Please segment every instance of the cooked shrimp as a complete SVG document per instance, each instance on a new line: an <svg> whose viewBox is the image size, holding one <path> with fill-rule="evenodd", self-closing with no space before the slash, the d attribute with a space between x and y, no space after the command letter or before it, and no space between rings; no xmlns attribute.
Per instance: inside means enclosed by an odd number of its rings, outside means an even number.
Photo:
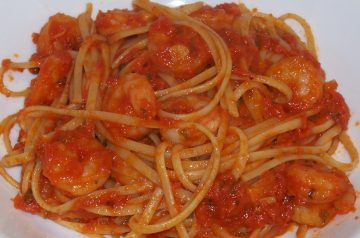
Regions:
<svg viewBox="0 0 360 238"><path fill-rule="evenodd" d="M144 178L139 172L132 167L127 164L122 158L117 155L114 160L111 176L118 182L123 185L130 184L134 183Z"/></svg>
<svg viewBox="0 0 360 238"><path fill-rule="evenodd" d="M313 62L309 60L304 57L290 57L281 60L273 65L267 70L266 75L285 83L293 90L293 98L289 101L287 105L290 111L298 112L306 110L310 108L321 99L323 94L324 74L320 66L316 66Z"/></svg>
<svg viewBox="0 0 360 238"><path fill-rule="evenodd" d="M356 198L355 192L353 187L349 184L347 191L340 195L340 198L332 202L327 203L315 204L309 204L311 203L306 204L296 205L294 208L294 212L292 216L292 220L300 224L312 226L321 227L329 223L336 214L345 214L355 210L354 206Z"/></svg>
<svg viewBox="0 0 360 238"><path fill-rule="evenodd" d="M110 175L112 165L112 161L115 156L113 152L107 149L92 136L93 130L85 127L81 127L71 131L57 131L51 139L47 140L41 140L37 145L35 155L41 160L43 167L43 175L48 178L52 185L74 196L84 195L96 190L103 185Z"/></svg>
<svg viewBox="0 0 360 238"><path fill-rule="evenodd" d="M285 185L286 180L284 176L284 171L286 170L285 166L280 166L263 174L254 182L249 184L249 188L248 190L253 202L267 200L282 201L286 196L287 192L286 183Z"/></svg>
<svg viewBox="0 0 360 238"><path fill-rule="evenodd" d="M344 173L334 168L329 168L321 164L308 161L297 161L288 166L286 175L287 181L287 186L290 193L297 199L303 202L314 204L329 203L341 198L352 186Z"/></svg>
<svg viewBox="0 0 360 238"><path fill-rule="evenodd" d="M49 55L59 50L78 50L81 42L81 37L76 18L75 18L59 13L55 15L50 17L48 22L44 26L41 30L36 40L35 37L35 43L37 43L37 53L43 56Z"/></svg>
<svg viewBox="0 0 360 238"><path fill-rule="evenodd" d="M65 80L70 69L73 61L71 55L65 51L59 51L54 54L46 58L40 67L40 71L38 76L34 79L31 82L29 95L25 98L25 104L26 106L42 104L48 105L52 103L56 97L60 95L63 90L65 84Z"/></svg>
<svg viewBox="0 0 360 238"><path fill-rule="evenodd" d="M178 97L170 98L162 103L161 108L165 111L178 114L185 113L190 113L198 110L203 107L208 103L209 103L210 99L204 96L192 95L184 97ZM163 139L172 143L179 144L179 143L188 146L194 146L202 144L207 141L207 137L197 130L192 128L186 128L182 129L177 128L173 129L161 129L160 132ZM215 133L219 126L221 120L219 111L220 109L218 106L206 115L194 121L207 127L211 132Z"/></svg>
<svg viewBox="0 0 360 238"><path fill-rule="evenodd" d="M122 30L126 30L138 27L144 26L153 20L153 16L145 11L136 11L122 10L117 9L113 10L110 10L106 12L99 11L97 15L95 23L97 31L101 34L107 36Z"/></svg>
<svg viewBox="0 0 360 238"><path fill-rule="evenodd" d="M122 76L106 89L104 100L102 104L103 110L146 119L152 119L157 115L158 109L156 97L149 80L144 76L136 73L132 73ZM132 127L120 124L104 122L104 124L114 138L121 136L133 139L140 139L149 133L151 129L140 127Z"/></svg>
<svg viewBox="0 0 360 238"><path fill-rule="evenodd" d="M233 28L232 27L233 23L235 19L239 14L240 16L240 9L238 5L234 3L224 3L226 4L221 4L216 6L216 7L205 6L198 10L192 13L191 12L191 16L199 20L212 28L216 30L227 29Z"/></svg>
<svg viewBox="0 0 360 238"><path fill-rule="evenodd" d="M331 205L331 204L326 203L328 204L312 205L300 205L295 207L294 209L294 213L292 216L292 220L300 224L308 225L310 226L321 227L325 225L336 215L335 210Z"/></svg>
<svg viewBox="0 0 360 238"><path fill-rule="evenodd" d="M345 214L347 213L355 210L354 203L355 205L356 197L355 191L353 187L354 186L349 186L349 187L346 193L340 198L334 202L334 206L338 214Z"/></svg>
<svg viewBox="0 0 360 238"><path fill-rule="evenodd" d="M270 225L274 227L283 227L290 222L292 211L292 206L290 201L286 197L284 185L284 180L282 176L282 171L272 171L260 176L257 181L252 184L247 184L234 178L230 170L222 174L219 174L207 195L195 211L197 222L203 226L210 226L214 223L221 225L231 234L238 235L239 227L244 227L248 233L266 225Z"/></svg>
<svg viewBox="0 0 360 238"><path fill-rule="evenodd" d="M211 57L210 52L205 42L198 33L194 32L191 28L173 23L168 18L160 18L152 24L149 31L149 47L152 61L157 65L160 70L171 74L178 79L187 79L201 72L211 61Z"/></svg>

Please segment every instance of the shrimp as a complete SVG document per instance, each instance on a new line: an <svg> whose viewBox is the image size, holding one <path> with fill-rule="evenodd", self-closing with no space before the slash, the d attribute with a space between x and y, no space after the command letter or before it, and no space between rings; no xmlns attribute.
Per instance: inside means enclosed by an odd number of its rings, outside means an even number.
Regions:
<svg viewBox="0 0 360 238"><path fill-rule="evenodd" d="M347 191L340 195L340 198L332 202L315 204L307 203L294 206L294 212L291 219L297 223L312 226L320 227L324 226L331 221L333 217L337 214L345 214L355 210L354 206L356 198L355 192L353 187L349 184Z"/></svg>
<svg viewBox="0 0 360 238"><path fill-rule="evenodd" d="M145 178L136 170L125 162L122 158L117 155L114 160L111 176L119 183L124 185L128 184L132 184L140 180L145 180Z"/></svg>
<svg viewBox="0 0 360 238"><path fill-rule="evenodd" d="M210 102L210 100L208 97L196 95L191 95L184 97L178 97L170 98L162 103L161 108L167 112L176 113L190 113L196 111L200 109ZM188 146L194 146L199 145L204 143L208 140L207 137L197 130L192 128L181 129L179 128L172 128L170 129L161 129L160 132L163 139L172 143L177 144L182 144ZM221 119L220 116L219 107L217 107L206 115L200 118L194 121L208 128L211 132L215 133L219 127Z"/></svg>
<svg viewBox="0 0 360 238"><path fill-rule="evenodd" d="M304 57L299 56L295 57L291 57L285 58L274 64L267 70L266 75L269 76L286 84L291 88L293 92L293 96L291 100L286 104L290 112L296 112L303 111L309 109L315 105L322 98L323 92L324 78L325 76L323 71L319 65L315 65L312 61Z"/></svg>
<svg viewBox="0 0 360 238"><path fill-rule="evenodd" d="M205 6L198 10L192 13L191 12L191 16L199 20L217 31L223 29L228 29L232 28L233 23L236 17L240 15L240 9L238 5L234 3L224 3L226 4L221 4L216 6L216 7Z"/></svg>
<svg viewBox="0 0 360 238"><path fill-rule="evenodd" d="M336 215L335 210L331 205L332 204L325 203L327 204L313 205L300 205L295 207L294 210L294 214L293 214L291 219L296 222L300 224L318 227L320 227L324 226Z"/></svg>
<svg viewBox="0 0 360 238"><path fill-rule="evenodd" d="M287 185L289 192L299 200L299 201L311 204L319 204L332 202L339 199L348 191L353 187L344 173L334 168L329 168L324 165L310 161L297 161L289 165L286 176L287 180Z"/></svg>
<svg viewBox="0 0 360 238"><path fill-rule="evenodd" d="M43 168L42 174L49 180L51 184L73 196L79 196L87 194L96 190L104 184L109 177L111 172L112 162L115 155L113 152L107 149L93 137L93 130L85 127L80 127L72 131L56 131L54 136L49 140L44 139L39 141L36 147L35 155L42 162Z"/></svg>
<svg viewBox="0 0 360 238"><path fill-rule="evenodd" d="M264 74L269 67L274 64L285 58L300 55L305 52L300 52L296 50L296 46L290 47L291 45L286 46L277 38L272 37L268 32L263 32L263 28L262 30L256 29L256 40L259 53L258 63L257 61L253 66L252 70L259 74ZM258 21L262 22L261 19L254 18L255 30ZM297 43L297 40L293 41Z"/></svg>
<svg viewBox="0 0 360 238"><path fill-rule="evenodd" d="M103 110L127 115L149 120L155 118L158 112L157 100L153 89L149 81L145 76L135 73L130 73L122 76L106 89L103 103L102 104ZM104 125L115 139L121 136L137 140L142 138L147 135L151 130L147 128L126 126L126 125L104 122Z"/></svg>
<svg viewBox="0 0 360 238"><path fill-rule="evenodd" d="M60 95L63 90L65 84L65 80L70 69L72 64L73 60L71 56L68 52L64 51L59 51L54 54L46 58L40 67L39 75L31 81L30 92L27 96L25 100L25 106L28 106L42 104L48 105L52 103L56 97Z"/></svg>
<svg viewBox="0 0 360 238"><path fill-rule="evenodd" d="M329 168L322 164L318 164L311 161L304 161L300 160L289 163L285 163L267 171L256 178L247 182L235 179L232 174L231 170L226 171L218 175L208 193L195 211L196 219L200 226L207 227L217 224L225 228L230 234L238 231L241 226L249 232L266 225L270 225L274 228L279 229L277 234L281 234L282 229L287 226L293 221L297 223L312 226L321 227L327 224L337 214L344 214L354 210L355 197L355 193L345 174L338 170Z"/></svg>
<svg viewBox="0 0 360 238"><path fill-rule="evenodd" d="M187 26L173 24L169 19L161 17L151 25L149 32L149 48L152 62L158 66L159 70L172 74L175 78L183 80L190 78L199 73L209 64L211 63L211 54L205 42L200 36L200 35Z"/></svg>
<svg viewBox="0 0 360 238"><path fill-rule="evenodd" d="M35 43L37 43L37 53L43 56L49 55L59 50L78 50L80 46L81 42L81 37L76 18L75 18L59 13L55 15L50 17L48 22L44 25L39 34L35 39Z"/></svg>
<svg viewBox="0 0 360 238"><path fill-rule="evenodd" d="M353 187L354 186L349 186L349 187L345 194L340 198L333 203L336 210L338 214L345 214L355 210L354 203L355 205L356 197L355 191Z"/></svg>
<svg viewBox="0 0 360 238"><path fill-rule="evenodd" d="M286 196L286 190L282 176L283 171L281 170L267 172L259 177L258 180L251 184L245 183L234 178L230 170L219 174L207 195L195 211L195 215L199 224L204 227L209 227L215 223L224 227L229 233L238 234L239 228L244 227L248 233L258 228L269 224L275 228L285 227L290 221L292 213L292 207L291 202Z"/></svg>
<svg viewBox="0 0 360 238"><path fill-rule="evenodd" d="M113 10L110 10L106 12L99 11L96 18L95 25L97 30L101 35L108 36L112 34L122 30L126 30L138 27L144 26L153 20L154 17L151 14L144 11L136 11L122 10L117 9Z"/></svg>

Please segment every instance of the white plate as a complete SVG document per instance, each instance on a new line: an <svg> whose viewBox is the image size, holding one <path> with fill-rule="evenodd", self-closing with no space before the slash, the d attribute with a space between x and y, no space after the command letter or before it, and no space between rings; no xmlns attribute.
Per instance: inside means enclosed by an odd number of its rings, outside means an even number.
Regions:
<svg viewBox="0 0 360 238"><path fill-rule="evenodd" d="M352 115L349 125L349 133L359 149L360 147L360 127L354 125L360 118L360 70L358 57L360 56L360 30L358 14L360 7L360 1L354 0L343 1L335 0L330 1L324 0L295 0L291 1L281 0L243 0L250 8L257 7L260 11L272 13L276 16L288 12L296 13L306 18L311 25L315 35L319 52L320 60L329 80L335 78L339 84L339 89L343 94L350 107ZM62 12L75 16L84 11L86 2L94 2L95 14L98 9L105 10L109 9L130 7L130 1L112 0L50 0L10 0L0 0L0 58L11 58L17 61L26 60L35 49L31 41L31 32L38 32L49 16L58 12ZM58 237L82 237L77 233L70 231L50 221L14 209L11 200L17 192L0 178L0 237L18 238L23 237L53 238ZM360 210L345 216L340 216L325 228L314 232L316 237L360 237L360 230L359 221L354 218L360 215ZM0 119L22 107L22 99L8 99L0 94ZM11 83L11 87L17 89L24 88L29 82L27 75L20 77L14 76L18 79ZM358 192L360 186L360 168L351 174L350 178ZM160 2L175 6L190 1L186 0L161 0ZM4 155L4 147L0 143L0 155ZM207 0L209 4L219 3L219 0ZM288 233L283 237L294 237L294 234ZM13 170L12 174L18 174L18 170ZM343 156L342 152L338 152L338 157ZM20 56L15 57L14 52Z"/></svg>

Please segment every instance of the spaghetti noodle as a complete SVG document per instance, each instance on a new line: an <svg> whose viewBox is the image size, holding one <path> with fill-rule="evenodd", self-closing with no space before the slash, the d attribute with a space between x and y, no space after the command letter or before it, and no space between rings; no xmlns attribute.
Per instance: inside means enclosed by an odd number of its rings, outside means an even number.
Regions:
<svg viewBox="0 0 360 238"><path fill-rule="evenodd" d="M200 2L172 8L144 0L134 0L135 10L114 10L98 13L95 20L91 19L92 6L88 5L86 11L76 18L59 13L50 17L39 33L32 35L38 49L28 62L16 63L4 59L0 73L0 92L11 97L25 96L25 108L3 119L0 129L7 152L0 161L0 173L4 179L20 191L13 201L16 208L51 219L62 225L88 235L108 235L130 237L271 237L285 233L290 224L299 224L298 237L303 237L309 228L325 226L336 214L344 214L354 210L355 192L345 173L355 168L358 163L358 153L346 132L349 110L342 96L336 91L337 85L335 81L326 82L324 73L317 59L312 32L306 21L295 14L286 14L277 18L271 15L248 9L242 4L227 3L212 7ZM6 71L28 69L36 75L29 88L19 92L12 91L4 86L3 77ZM351 162L346 163L335 160L332 155L341 142L350 155ZM306 40L305 44L287 23L288 18L297 21L304 29ZM7 173L7 167L22 167L21 180L17 181ZM15 124L21 127L17 143L11 144L10 133Z"/></svg>

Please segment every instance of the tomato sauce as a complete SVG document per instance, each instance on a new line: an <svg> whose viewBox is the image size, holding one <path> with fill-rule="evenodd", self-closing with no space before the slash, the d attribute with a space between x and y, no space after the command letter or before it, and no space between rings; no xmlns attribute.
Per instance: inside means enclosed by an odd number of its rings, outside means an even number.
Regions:
<svg viewBox="0 0 360 238"><path fill-rule="evenodd" d="M265 96L263 97L264 105L264 119L268 119L271 118L276 117L280 119L284 119L287 115L282 105L275 103L269 98Z"/></svg>
<svg viewBox="0 0 360 238"><path fill-rule="evenodd" d="M78 50L82 41L76 18L72 17L66 15L61 13L57 13L49 18L48 23L43 27L38 35L33 35L33 40L37 45L37 54L41 56L47 56L52 54L60 50Z"/></svg>
<svg viewBox="0 0 360 238"><path fill-rule="evenodd" d="M120 193L113 191L111 192L107 192L99 196L88 196L82 197L76 201L75 206L74 204L73 210L78 210L90 207L95 207L100 205L104 205L111 206L115 208L119 208L123 207L130 198L130 196L118 194Z"/></svg>
<svg viewBox="0 0 360 238"><path fill-rule="evenodd" d="M210 228L215 224L222 226L229 232L236 235L245 235L258 228L264 227L266 224L270 225L274 228L275 236L285 232L291 222L294 215L294 209L298 206L304 206L319 212L318 217L325 216L322 225L326 224L337 214L342 214L351 211L355 200L354 191L345 174L338 170L334 169L330 170L323 165L307 161L296 161L283 164L268 171L253 180L246 183L235 179L230 170L218 175L210 190L195 212L197 222L203 227L202 232ZM323 193L322 186L326 186L326 182L334 185L327 193ZM315 181L319 180L319 184Z"/></svg>
<svg viewBox="0 0 360 238"><path fill-rule="evenodd" d="M121 234L123 233L113 232L119 229L119 226L115 221L116 218L112 217L102 217L94 219L93 219L89 221L81 228L81 232L87 234L95 234L100 231L106 229L106 231L113 231L109 233L112 235L117 236L123 235Z"/></svg>
<svg viewBox="0 0 360 238"><path fill-rule="evenodd" d="M337 87L337 85L336 81L330 81L325 85L324 89L324 95L323 99L321 103L321 107L322 109L319 117L322 115L333 120L340 125L345 130L347 129L347 125L350 117L350 112L348 107L345 101L343 96L338 92L336 91Z"/></svg>
<svg viewBox="0 0 360 238"><path fill-rule="evenodd" d="M144 26L154 19L152 15L144 11L133 11L116 9L114 10L110 10L106 12L99 11L96 18L95 23L96 28L99 33L103 35L111 35L115 31L125 30L138 27Z"/></svg>
<svg viewBox="0 0 360 238"><path fill-rule="evenodd" d="M118 65L122 65L130 63L131 61L140 56L143 52L143 50L135 47L136 48L131 49L127 54L122 57L120 61L118 61ZM124 53L125 49L124 50L120 50L114 58L116 58L122 54Z"/></svg>
<svg viewBox="0 0 360 238"><path fill-rule="evenodd" d="M279 170L272 174L268 173L261 176L265 178L259 182L264 183L253 187L245 183L235 180L230 171L228 171L218 176L208 194L201 204L196 210L195 214L198 222L201 226L208 227L215 223L227 228L229 231L234 232L242 227L246 228L248 233L255 229L263 226L269 224L280 227L286 227L290 220L293 206L285 192L285 187L283 171ZM273 197L276 201L269 202L265 201L267 197ZM267 181L268 179L272 182Z"/></svg>
<svg viewBox="0 0 360 238"><path fill-rule="evenodd" d="M249 37L242 36L234 31L226 29L219 31L219 35L225 40L225 42L229 48L231 55L233 67L232 71L236 75L242 76L243 75L250 71L251 66L257 63L259 59L258 60L259 55L258 50L253 40Z"/></svg>
<svg viewBox="0 0 360 238"><path fill-rule="evenodd" d="M251 116L247 108L243 102L240 102L238 106L239 116L237 117L230 117L230 124L241 128L244 129L252 126L255 125L255 121L254 120Z"/></svg>
<svg viewBox="0 0 360 238"><path fill-rule="evenodd" d="M230 29L235 19L235 17L239 16L241 13L239 7L234 3L224 3L226 4L221 4L214 7L205 6L191 13L190 15L195 18L206 24L208 26L217 31L219 30L226 29Z"/></svg>
<svg viewBox="0 0 360 238"><path fill-rule="evenodd" d="M28 193L24 195L18 194L16 196L13 200L14 204L15 209L19 209L32 214L39 214L44 211L38 204L35 200L32 194L28 194Z"/></svg>
<svg viewBox="0 0 360 238"><path fill-rule="evenodd" d="M154 91L150 82L146 76L138 73L131 73L117 79L112 79L107 81L108 87L111 83L112 86L107 88L102 105L102 110L140 118L144 120L152 120L156 117L158 110L158 103ZM137 139L141 139L145 136L148 129L136 127L122 124L120 123L104 122L105 127L109 130L115 140L123 136Z"/></svg>
<svg viewBox="0 0 360 238"><path fill-rule="evenodd" d="M290 102L279 103L275 100L283 96L277 89L266 86L268 93L260 91L254 107L261 108L261 119L278 118L282 120L304 111L315 109L320 110L315 116L301 118L302 122L300 128L278 135L265 143L263 147L274 148L281 145L294 145L301 144L312 135L311 128L332 119L345 130L351 113L343 97L337 90L337 82L324 83L325 74L315 57L289 33L276 29L283 42L259 27L246 34L236 30L235 23L243 14L237 4L222 4L215 7L205 6L190 14L216 31L228 46L232 60L232 72L239 80L230 83L234 90L244 83L244 78L250 82L257 74L275 77L279 71L284 74L277 78L292 90L293 96ZM201 226L197 238L215 236L211 230L216 225L223 227L230 233L236 235L247 235L259 228L270 225L274 234L279 235L293 222L299 207L306 208L319 213L322 223L312 226L323 226L337 214L344 214L354 210L355 194L354 189L343 172L313 162L293 161L276 167L247 182L234 178L230 170L219 174L208 193L195 211L196 222ZM214 65L210 50L203 38L190 27L179 24L164 16L157 18L144 11L115 10L98 13L95 23L97 33L110 38L116 33L151 24L148 33L148 47L144 49L133 49L118 62L119 66L110 77L101 82L100 93L103 98L100 110L136 117L146 120L157 120L159 127L177 127L178 120L159 118L159 106L154 91L170 87L158 74L165 73L182 83ZM92 214L85 209L104 205L121 209L133 196L120 194L114 191L109 191L97 196L91 196L87 194L103 188L106 180L110 178L121 184L131 181L148 180L97 140L94 135L94 123L69 131L54 129L71 118L64 116L48 116L53 120L44 131L56 130L52 138L41 138L35 146L35 155L42 165L39 185L40 193L44 200L51 205L61 204L61 200L57 197L55 187L70 198L79 197L70 211L63 215L51 214L40 207L31 192L17 195L13 200L15 208L31 213L51 217L62 216L86 223L82 229L83 233L91 233L103 228L115 230L119 227L114 218ZM83 41L78 25L78 19L59 13L51 17L38 34L33 34L33 41L37 46L37 52L30 58L40 65L31 70L38 75L31 81L30 92L25 99L25 106L42 105L51 105L63 92L68 74L74 63L70 50L78 51ZM126 137L145 144L154 144L147 136L153 129L131 126L103 121L104 126L120 145ZM203 99L206 106L211 99L205 93L192 101L185 97L172 98L162 103L161 108L170 113L185 114L200 110L195 104ZM148 84L153 104L139 98L140 105L134 105L132 96L140 95L139 91L127 94L133 88L142 89L146 86L120 88L122 70L142 78ZM306 86L312 85L315 97L297 97L297 83L285 81L293 74L302 74L306 69L318 82L313 84L306 82ZM230 125L245 129L257 124L241 98L237 103L239 116L230 118ZM204 136L194 128L179 131L188 140L200 141ZM24 148L26 132L21 130L15 149ZM152 222L156 222L169 215L168 211L162 210L154 215ZM294 61L271 72L273 65L290 58ZM183 185L174 178L171 182L173 194ZM175 208L180 212L183 208L184 202L175 196ZM106 71L103 61L94 64L94 71ZM210 121L215 121L209 115L219 114L220 107L206 115ZM1 62L5 70L9 69L11 61L7 59ZM151 234L150 237L166 237L166 232ZM83 187L85 192L75 194L78 187ZM82 94L87 97L88 89L84 86ZM113 57L119 56L125 50L118 50ZM300 148L295 154L303 154ZM127 40L120 40L119 45L123 44ZM204 125L206 121L196 121ZM313 98L317 100L309 102Z"/></svg>
<svg viewBox="0 0 360 238"><path fill-rule="evenodd" d="M202 71L207 66L211 63L211 55L206 43L200 36L200 35L189 27L175 24L168 19L163 17L161 17L153 23L152 22L149 32L149 45L151 61L157 66L158 70L169 73L178 79L183 80L191 78Z"/></svg>
<svg viewBox="0 0 360 238"><path fill-rule="evenodd" d="M168 112L176 114L187 114L196 111L195 107L194 109L194 104L195 102L182 97L174 97L172 98L171 98L162 104L162 109Z"/></svg>
<svg viewBox="0 0 360 238"><path fill-rule="evenodd" d="M159 77L155 75L152 75L150 79L150 83L152 87L154 90L155 91L156 91L168 88L169 86L168 84Z"/></svg>
<svg viewBox="0 0 360 238"><path fill-rule="evenodd" d="M64 51L59 51L44 60L40 67L40 72L38 76L31 81L30 89L30 93L26 96L25 101L25 106L38 105L50 105L62 92L64 88L67 75L71 67L73 60L71 56L68 52Z"/></svg>
<svg viewBox="0 0 360 238"><path fill-rule="evenodd" d="M79 127L75 130L69 131L56 131L54 136L50 140L42 139L36 144L35 154L42 163L43 169L42 174L50 181L52 185L59 187L65 191L73 194L79 191L84 191L81 193L86 193L86 188L91 191L102 185L96 185L100 178L106 178L110 175L112 163L112 161L115 156L113 152L107 149L92 137L93 129L91 124L87 127ZM83 186L85 190L75 189Z"/></svg>

